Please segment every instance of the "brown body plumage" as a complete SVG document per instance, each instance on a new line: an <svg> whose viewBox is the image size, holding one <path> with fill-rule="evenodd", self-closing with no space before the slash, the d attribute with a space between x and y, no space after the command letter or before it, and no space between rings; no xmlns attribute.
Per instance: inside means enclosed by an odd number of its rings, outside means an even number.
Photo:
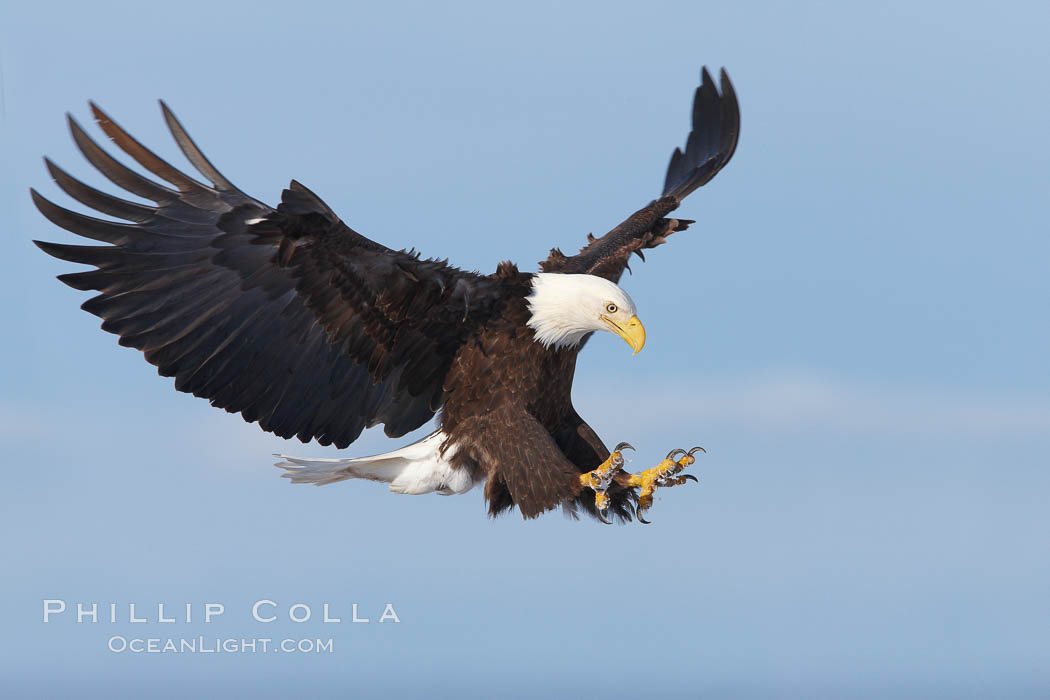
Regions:
<svg viewBox="0 0 1050 700"><path fill-rule="evenodd" d="M579 475L606 460L610 451L573 409L570 393L580 346L553 350L534 342L532 331L525 326L530 314L525 299L531 291L531 275L519 273L515 266L504 263L496 274L506 285L506 303L501 312L459 349L444 383L448 399L441 414L441 427L449 442L460 447L455 457L460 465L487 475L485 495L493 516L516 505L525 517L532 517L562 504L573 503L579 493ZM629 489L617 489L614 510L618 515L629 516ZM578 503L588 510L593 510L593 499L582 498Z"/></svg>

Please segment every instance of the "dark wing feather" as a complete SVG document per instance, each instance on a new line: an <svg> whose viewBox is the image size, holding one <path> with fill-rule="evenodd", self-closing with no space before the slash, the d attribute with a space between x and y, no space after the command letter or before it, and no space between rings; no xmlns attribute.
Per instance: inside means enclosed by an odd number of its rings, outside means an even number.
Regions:
<svg viewBox="0 0 1050 700"><path fill-rule="evenodd" d="M351 230L314 194L294 180L274 209L242 193L211 165L164 103L162 113L179 147L208 183L187 176L143 146L93 104L92 109L101 129L126 153L166 185L140 175L106 153L73 119L69 120L74 140L88 161L116 185L153 202L153 206L124 200L85 185L47 160L46 165L60 188L80 203L125 222L95 218L60 207L33 191L33 201L45 217L65 230L109 245L89 246L36 242L48 255L98 268L59 277L75 289L100 291L82 307L103 319L103 328L120 336L120 344L140 349L161 375L174 377L177 390L193 393L278 435L346 447L367 426L383 423L388 435L399 436L424 424L443 403L443 379L460 344L499 309L502 289L498 278L475 275L405 251L393 251Z"/></svg>
<svg viewBox="0 0 1050 700"><path fill-rule="evenodd" d="M550 272L595 274L617 282L627 265L630 255L662 244L670 234L686 229L692 220L665 218L679 206L686 196L709 181L728 163L736 148L740 126L739 108L734 89L724 69L720 72L721 95L704 67L700 86L695 93L692 115L692 130L688 137L685 150L676 149L672 155L667 172L662 197L636 212L601 238L589 237L589 243L576 255L568 257L555 248L541 266L544 271Z"/></svg>

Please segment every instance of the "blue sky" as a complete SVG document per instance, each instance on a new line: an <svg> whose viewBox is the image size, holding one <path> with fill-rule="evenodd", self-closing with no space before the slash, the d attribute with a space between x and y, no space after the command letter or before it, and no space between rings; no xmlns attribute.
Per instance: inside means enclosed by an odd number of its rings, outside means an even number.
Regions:
<svg viewBox="0 0 1050 700"><path fill-rule="evenodd" d="M0 179L7 261L0 285L7 322L0 386L0 445L4 452L1 688L17 695L255 694L488 696L527 697L543 692L730 697L1037 697L1050 686L1048 460L1050 449L1050 326L1046 323L1050 157L1050 10L1045 3L728 4L723 3L456 5L185 3L22 3L8 11L0 36L2 160ZM480 491L456 498L394 496L372 483L297 488L278 478L269 453L334 456L335 450L284 442L173 388L77 307L86 297L52 279L74 267L42 256L29 239L72 240L32 209L28 186L66 203L39 161L44 154L97 187L106 184L76 152L62 118L67 109L87 125L91 98L158 153L181 164L154 101L163 96L215 164L244 191L271 202L293 176L317 192L354 228L393 247L409 246L487 272L506 257L529 269L552 245L574 250L590 230L601 234L658 193L669 153L685 139L699 65L727 66L741 99L742 137L732 164L680 210L699 224L652 253L624 282L648 328L648 345L637 358L613 336L594 339L581 359L573 397L578 409L608 442L632 441L642 468L673 447L704 444L699 485L660 493L650 525L608 528L561 518L486 520ZM333 636L336 653L323 655L132 655L107 652L106 639L146 628L149 635ZM228 613L212 626L41 623L44 598L106 603L225 602ZM246 611L257 599L398 609L398 625L253 624ZM370 430L346 454L382 452L393 444Z"/></svg>

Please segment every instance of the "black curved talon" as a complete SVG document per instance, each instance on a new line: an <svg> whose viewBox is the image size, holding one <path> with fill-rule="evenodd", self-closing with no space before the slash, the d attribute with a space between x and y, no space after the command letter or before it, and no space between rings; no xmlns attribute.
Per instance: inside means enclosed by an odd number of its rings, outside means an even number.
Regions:
<svg viewBox="0 0 1050 700"><path fill-rule="evenodd" d="M636 496L634 514L639 522L646 525L653 524L643 515L653 505L655 492L660 488L681 485L689 481L699 483L699 478L691 474L682 474L683 470L695 462L694 454L707 451L702 446L696 446L688 450L678 448L671 450L660 464L636 474L627 474L626 484L635 488L640 488L640 492L635 492ZM593 487L597 489L606 487L612 482L613 472L606 472L606 478L610 481L592 481ZM621 442L616 448L616 453L630 445ZM612 458L615 468L619 468L618 462L622 463L622 459ZM598 516L605 523L604 511ZM605 498L609 498L602 489L601 493Z"/></svg>
<svg viewBox="0 0 1050 700"><path fill-rule="evenodd" d="M621 442L614 448L613 452L621 452L625 449L629 449L633 451L637 450L630 444L626 442Z"/></svg>
<svg viewBox="0 0 1050 700"><path fill-rule="evenodd" d="M607 519L606 516L608 514L608 510L598 510L597 515L599 519L603 524L608 525L612 525L612 522Z"/></svg>

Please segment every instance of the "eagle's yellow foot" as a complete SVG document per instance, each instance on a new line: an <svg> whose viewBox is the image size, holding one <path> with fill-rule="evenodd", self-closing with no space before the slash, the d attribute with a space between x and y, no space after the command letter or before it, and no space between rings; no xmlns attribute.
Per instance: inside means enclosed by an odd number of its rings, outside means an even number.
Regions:
<svg viewBox="0 0 1050 700"><path fill-rule="evenodd" d="M655 492L659 487L680 485L690 481L698 481L695 476L689 474L679 475L681 471L695 462L694 454L698 451L707 452L701 447L695 447L688 451L677 449L670 452L657 466L639 473L629 475L627 486L641 487L636 514L640 523L649 524L642 514L652 506Z"/></svg>
<svg viewBox="0 0 1050 700"><path fill-rule="evenodd" d="M606 517L608 512L611 499L606 492L612 483L615 475L623 470L624 460L621 452L625 449L635 449L629 443L623 442L618 444L610 455L598 468L580 475L580 486L593 489L595 493L595 505L598 511L599 517L605 524L611 524Z"/></svg>

